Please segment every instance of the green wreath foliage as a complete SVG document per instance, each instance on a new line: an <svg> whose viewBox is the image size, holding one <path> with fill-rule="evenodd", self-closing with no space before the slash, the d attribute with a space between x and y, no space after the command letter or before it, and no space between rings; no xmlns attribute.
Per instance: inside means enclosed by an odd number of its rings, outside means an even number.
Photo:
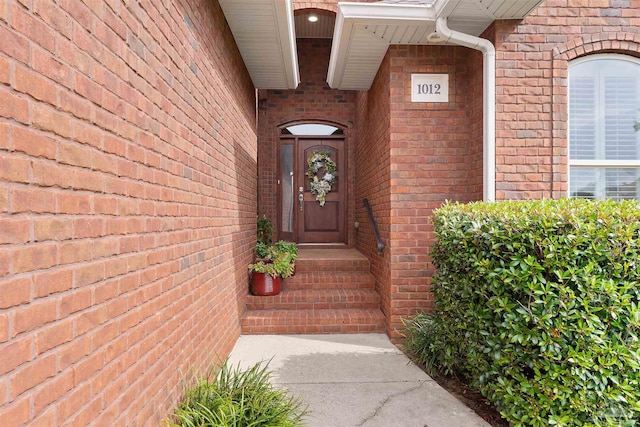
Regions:
<svg viewBox="0 0 640 427"><path fill-rule="evenodd" d="M319 202L320 206L324 206L326 202L326 195L332 190L332 186L335 184L337 175L336 164L330 157L331 152L328 150L323 151L313 151L307 161L308 165L308 169L306 173L310 180L311 193L316 195L316 200ZM322 178L318 178L318 171L323 170Z"/></svg>

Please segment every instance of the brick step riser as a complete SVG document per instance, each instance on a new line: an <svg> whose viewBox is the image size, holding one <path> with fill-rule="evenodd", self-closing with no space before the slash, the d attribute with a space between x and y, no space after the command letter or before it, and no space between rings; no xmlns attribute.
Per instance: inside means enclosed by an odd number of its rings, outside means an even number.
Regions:
<svg viewBox="0 0 640 427"><path fill-rule="evenodd" d="M248 310L309 310L332 309L374 309L379 308L379 301L374 301L372 302L266 302L262 303L258 302L247 302L246 306Z"/></svg>
<svg viewBox="0 0 640 427"><path fill-rule="evenodd" d="M351 324L349 325L281 325L259 326L242 326L242 333L246 335L266 335L289 334L346 334L369 333L385 333L385 325L363 325Z"/></svg>
<svg viewBox="0 0 640 427"><path fill-rule="evenodd" d="M369 261L338 260L332 260L329 262L326 260L309 260L299 259L296 263L296 272L360 272L369 273Z"/></svg>
<svg viewBox="0 0 640 427"><path fill-rule="evenodd" d="M293 283L281 282L281 290L288 290L292 291L299 290L335 290L339 289L352 290L358 290L375 289L375 283Z"/></svg>
<svg viewBox="0 0 640 427"><path fill-rule="evenodd" d="M282 285L283 289L373 289L375 286L375 278L368 273L344 273L340 274L330 273L308 272L296 272L295 276L286 279L282 281Z"/></svg>
<svg viewBox="0 0 640 427"><path fill-rule="evenodd" d="M282 309L292 310L345 309L362 309L379 308L379 296L371 289L362 289L348 290L344 289L336 290L324 289L322 290L284 290L279 295L271 296L257 296L249 295L247 299L247 309L252 310L275 310Z"/></svg>
<svg viewBox="0 0 640 427"><path fill-rule="evenodd" d="M248 295L248 303L258 302L375 302L380 299L376 292L370 289L360 290L349 290L343 289L337 290L323 289L321 290L287 290L281 291L278 295L268 296L260 296Z"/></svg>
<svg viewBox="0 0 640 427"><path fill-rule="evenodd" d="M294 311L278 310L266 311L262 310L254 311L248 311L242 321L242 333L247 334L317 334L340 333L372 333L385 331L385 318L378 309L369 309L367 310L324 310L314 311L300 310Z"/></svg>

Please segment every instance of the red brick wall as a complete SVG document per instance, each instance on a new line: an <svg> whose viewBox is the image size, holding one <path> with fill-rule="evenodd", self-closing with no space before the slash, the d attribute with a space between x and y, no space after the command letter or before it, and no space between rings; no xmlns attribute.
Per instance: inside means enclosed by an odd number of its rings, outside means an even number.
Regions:
<svg viewBox="0 0 640 427"><path fill-rule="evenodd" d="M357 105L357 128L358 132L355 145L355 155L357 160L355 164L356 182L355 192L357 201L356 218L360 225L356 235L357 249L369 258L372 273L376 278L376 289L381 299L381 308L388 320L391 306L390 284L391 280L389 240L391 223L390 207L391 209L390 176L391 170L390 153L390 55L387 52L369 92L358 92ZM382 238L387 246L382 256L378 255L375 235L366 210L361 202L366 197L369 201Z"/></svg>
<svg viewBox="0 0 640 427"><path fill-rule="evenodd" d="M567 67L571 59L593 53L614 52L639 56L637 47L640 42L640 0L601 0L586 2L578 0L548 0L523 21L499 21L494 26L497 55L497 199L517 199L567 196L567 109L566 105Z"/></svg>
<svg viewBox="0 0 640 427"><path fill-rule="evenodd" d="M277 230L277 166L280 126L293 121L320 121L329 122L344 128L348 153L348 189L354 188L353 170L354 166L352 143L354 135L356 91L331 90L326 81L331 45L331 39L298 39L298 56L301 82L297 90L259 90L258 128L259 156L258 172L259 176L258 206L260 215L265 213ZM348 197L347 242L353 242L354 198Z"/></svg>
<svg viewBox="0 0 640 427"><path fill-rule="evenodd" d="M469 201L482 199L482 56L477 52L464 49L417 47L391 47L391 160L391 232L390 335L397 338L395 328L401 326L400 318L430 305L429 284L431 273L426 252L433 240L427 216L446 199ZM516 199L566 196L567 168L566 120L567 116L566 80L569 61L582 55L599 52L614 52L640 56L640 1L618 2L605 0L594 4L591 8L581 7L583 2L548 1L524 21L500 21L487 30L483 36L495 42L497 51L497 199ZM408 76L413 72L447 72L456 76L452 96L455 101L443 110L437 107L418 111L409 102ZM416 163L416 158L427 159Z"/></svg>
<svg viewBox="0 0 640 427"><path fill-rule="evenodd" d="M420 310L431 308L430 278L433 273L428 252L434 239L429 219L432 211L446 200L472 201L482 199L482 56L477 52L462 47L391 46L369 91L358 95L356 166L356 199L370 199L383 238L387 245L383 258L376 254L375 240L365 209L358 206L357 219L361 224L358 234L358 249L367 255L371 262L387 323L387 328L392 339L400 339L401 319ZM449 73L451 102L444 104L411 103L411 73Z"/></svg>
<svg viewBox="0 0 640 427"><path fill-rule="evenodd" d="M0 0L0 426L19 426L35 420L41 425L158 425L179 398L185 374L202 371L216 356L225 357L239 334L250 259L255 237L256 162L255 93L217 2L202 0L150 1Z"/></svg>
<svg viewBox="0 0 640 427"><path fill-rule="evenodd" d="M390 197L390 208L378 207L376 213L384 233L390 233L391 255L387 265L375 253L364 210L358 206L357 219L363 226L357 236L357 247L369 256L378 280L385 313L391 313L390 325L399 325L398 316L429 306L428 285L431 273L425 253L432 240L427 218L432 210L448 198L462 201L481 200L482 193L482 54L462 48L391 47L391 58L386 59L372 88L367 94L359 94L357 102L358 130L356 200L366 197L375 198L375 189ZM497 195L497 199L516 199L566 196L567 172L567 117L566 80L569 61L583 55L598 52L615 52L640 56L640 0L604 0L588 3L570 0L548 0L524 21L498 21L482 35L494 42L497 50ZM456 76L453 88L455 99L448 107L423 108L409 104L408 77L411 72L447 72ZM376 126L385 134L385 126L371 119L375 116L382 117L385 106L384 72L390 73L392 103L389 109L390 147L383 140L368 150L359 145ZM387 161L378 151L390 151L390 188L368 182L372 169L371 161L377 156L385 170ZM316 2L297 2L296 7L322 7ZM416 158L430 159L420 163L414 162Z"/></svg>
<svg viewBox="0 0 640 427"><path fill-rule="evenodd" d="M390 265L391 271L389 332L392 338L398 338L402 326L401 319L419 310L431 308L430 279L432 269L428 253L433 241L432 228L429 219L431 212L446 200L471 201L477 196L477 169L478 120L482 119L477 113L478 97L483 92L470 87L470 83L479 81L475 75L483 69L471 69L469 65L477 63L475 52L467 48L443 46L394 46L390 48L391 62L391 124L390 128L391 196ZM445 73L450 75L449 102L441 104L411 103L411 73Z"/></svg>

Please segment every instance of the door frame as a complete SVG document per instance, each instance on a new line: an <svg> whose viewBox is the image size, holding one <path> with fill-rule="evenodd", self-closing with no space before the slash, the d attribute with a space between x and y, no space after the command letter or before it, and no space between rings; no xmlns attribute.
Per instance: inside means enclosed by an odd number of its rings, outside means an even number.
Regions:
<svg viewBox="0 0 640 427"><path fill-rule="evenodd" d="M344 172L344 176L341 172L341 180L343 178L344 192L341 196L341 202L344 208L344 214L342 219L344 230L343 242L334 242L338 245L344 245L348 244L348 238L347 225L349 213L348 196L349 189L348 148L347 129L343 126L336 123L318 120L311 120L313 121L289 122L278 127L278 136L276 178L277 227L276 227L278 239L287 240L287 241L298 242L298 225L299 215L297 199L297 191L294 192L294 207L293 232L282 232L282 196L282 154L283 140L293 145L293 170L296 171L298 166L299 144L300 140L343 140ZM283 128L299 124L323 124L335 127L343 131L341 135L301 135L283 134ZM299 186L294 177L294 187L296 190ZM304 246L313 245L312 243ZM325 246L328 244L320 244Z"/></svg>

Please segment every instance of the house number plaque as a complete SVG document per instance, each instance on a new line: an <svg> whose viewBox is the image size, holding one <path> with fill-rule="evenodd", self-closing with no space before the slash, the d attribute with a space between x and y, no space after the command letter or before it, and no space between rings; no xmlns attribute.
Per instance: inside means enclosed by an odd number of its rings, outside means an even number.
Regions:
<svg viewBox="0 0 640 427"><path fill-rule="evenodd" d="M449 103L449 74L412 74L411 79L411 92L412 102Z"/></svg>

